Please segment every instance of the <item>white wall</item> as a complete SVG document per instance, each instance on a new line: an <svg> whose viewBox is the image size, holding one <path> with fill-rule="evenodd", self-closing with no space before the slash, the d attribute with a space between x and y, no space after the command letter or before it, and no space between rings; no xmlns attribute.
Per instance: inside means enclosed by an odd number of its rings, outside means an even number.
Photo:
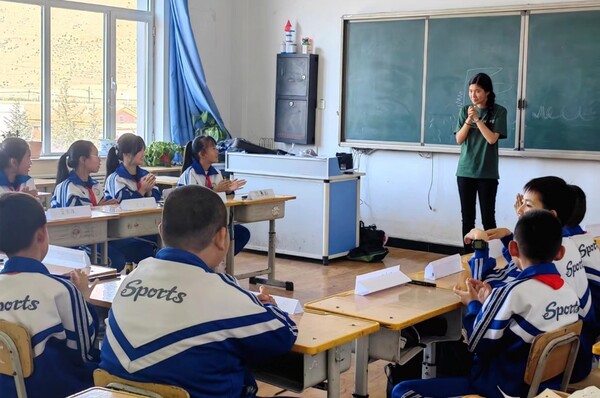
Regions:
<svg viewBox="0 0 600 398"><path fill-rule="evenodd" d="M315 50L320 55L318 98L326 99L326 109L317 111L315 148L320 154L331 155L341 150L338 145L338 112L340 104L340 68L341 16L347 14L412 11L457 8L479 9L484 3L472 0L425 0L419 1L379 0L375 1L353 0L212 0L202 2L190 1L191 13L203 63L211 89L227 125L235 136L241 136L256 142L262 137L273 137L276 54L283 37L283 28L288 18L296 23L298 41L303 36L313 37ZM431 159L421 158L416 152L382 151L361 158L360 169L368 174L362 181L361 217L368 223L375 223L392 237L454 245L461 245L461 215L455 175L458 154L434 154ZM514 158L502 157L500 161L500 182L496 208L498 225L513 227L516 220L513 209L515 195L530 178L545 175L558 175L582 188L588 195L588 212L584 223L600 223L600 185L593 182L600 174L599 162ZM501 6L524 3L504 0L489 0L486 6ZM427 200L432 175L431 199L432 211L428 206ZM528 4L543 4L549 1L532 1Z"/></svg>

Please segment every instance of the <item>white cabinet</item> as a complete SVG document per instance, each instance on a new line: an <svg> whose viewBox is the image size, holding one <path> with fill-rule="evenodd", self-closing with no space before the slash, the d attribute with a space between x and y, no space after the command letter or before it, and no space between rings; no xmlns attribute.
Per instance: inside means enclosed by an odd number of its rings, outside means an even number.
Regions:
<svg viewBox="0 0 600 398"><path fill-rule="evenodd" d="M337 158L304 158L285 156L227 153L226 171L234 173L235 178L248 180L243 192L261 189L273 189L276 194L294 195L298 199L286 202L285 217L276 221L276 252L279 253L322 260L325 265L331 259L342 256L358 245L360 174L342 174L337 166ZM264 223L245 224L250 230L252 235L247 247L248 249L268 251L268 225Z"/></svg>

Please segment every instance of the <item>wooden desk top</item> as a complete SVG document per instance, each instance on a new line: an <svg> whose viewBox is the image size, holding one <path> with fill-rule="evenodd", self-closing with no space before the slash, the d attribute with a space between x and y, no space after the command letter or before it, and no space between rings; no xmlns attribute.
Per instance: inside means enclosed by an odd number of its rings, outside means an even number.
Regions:
<svg viewBox="0 0 600 398"><path fill-rule="evenodd" d="M270 203L283 202L296 199L296 196L288 195L276 195L272 198L260 199L252 200L246 199L242 199L240 195L236 195L233 199L227 199L226 206L230 207L237 206L248 206L262 204Z"/></svg>
<svg viewBox="0 0 600 398"><path fill-rule="evenodd" d="M447 289L426 287L407 284L364 296L355 295L353 290L304 304L305 309L322 311L379 322L382 327L394 330L400 330L423 321L459 308L461 304L452 291Z"/></svg>
<svg viewBox="0 0 600 398"><path fill-rule="evenodd" d="M377 322L346 317L320 312L305 312L304 314L292 316L298 327L298 337L292 351L304 354L313 355L352 341L357 338L365 336L378 331L380 327Z"/></svg>
<svg viewBox="0 0 600 398"><path fill-rule="evenodd" d="M102 281L101 279L99 282L94 288L90 296L90 302L94 305L105 308L110 308L113 300L116 295L119 288L123 280L124 279L120 277L118 278Z"/></svg>
<svg viewBox="0 0 600 398"><path fill-rule="evenodd" d="M41 189L54 188L56 180L55 179L45 178L34 178L34 182L36 186L37 189Z"/></svg>
<svg viewBox="0 0 600 398"><path fill-rule="evenodd" d="M181 172L181 167L179 166L145 166L142 168L146 170L149 172L154 174L161 173L174 173L176 172L180 174Z"/></svg>
<svg viewBox="0 0 600 398"><path fill-rule="evenodd" d="M91 217L74 218L68 219L50 220L46 223L50 226L65 225L84 222L97 222L120 218L119 217L119 214L102 212L103 211L92 210L92 214Z"/></svg>
<svg viewBox="0 0 600 398"><path fill-rule="evenodd" d="M106 388L100 387L93 387L78 393L71 395L66 398L125 398L140 397L144 397L144 396L122 391L111 390Z"/></svg>

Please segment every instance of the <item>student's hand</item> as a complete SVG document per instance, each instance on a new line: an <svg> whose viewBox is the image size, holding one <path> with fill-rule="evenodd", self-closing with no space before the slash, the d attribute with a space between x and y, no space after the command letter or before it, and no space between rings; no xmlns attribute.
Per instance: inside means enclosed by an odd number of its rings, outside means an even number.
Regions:
<svg viewBox="0 0 600 398"><path fill-rule="evenodd" d="M461 289L458 285L454 286L453 290L456 296L464 305L468 305L472 301L476 300L479 301L478 294L473 287L471 282L471 278L466 279L466 290Z"/></svg>
<svg viewBox="0 0 600 398"><path fill-rule="evenodd" d="M222 180L215 186L213 190L216 192L227 192L232 190L231 188L230 190L231 182L230 180Z"/></svg>
<svg viewBox="0 0 600 398"><path fill-rule="evenodd" d="M233 179L235 180L230 180L230 185L228 191L235 191L241 189L246 184L246 180L240 179Z"/></svg>
<svg viewBox="0 0 600 398"><path fill-rule="evenodd" d="M275 302L274 298L267 293L267 289L263 286L259 286L259 293L257 296L259 300L262 304L271 304L275 306L277 306L276 302Z"/></svg>
<svg viewBox="0 0 600 398"><path fill-rule="evenodd" d="M38 195L38 190L34 189L30 189L30 188L26 186L19 192L22 192L30 195L34 197L37 197Z"/></svg>
<svg viewBox="0 0 600 398"><path fill-rule="evenodd" d="M467 283L471 285L471 287L477 294L478 300L483 304L491 293L492 289L488 283L474 279L468 279Z"/></svg>
<svg viewBox="0 0 600 398"><path fill-rule="evenodd" d="M471 231L464 236L464 242L465 244L469 244L474 240L481 240L488 241L488 235L485 231L475 228L474 227Z"/></svg>
<svg viewBox="0 0 600 398"><path fill-rule="evenodd" d="M118 204L118 202L116 199L112 199L108 200L107 199L103 197L98 203L98 207L99 206L109 205Z"/></svg>
<svg viewBox="0 0 600 398"><path fill-rule="evenodd" d="M500 239L510 235L512 233L509 229L505 228L494 228L486 231L489 240L498 239Z"/></svg>
<svg viewBox="0 0 600 398"><path fill-rule="evenodd" d="M86 301L88 301L92 292L98 281L97 279L90 284L88 280L88 276L80 269L77 269L70 272L69 275L72 282L80 292L83 296Z"/></svg>
<svg viewBox="0 0 600 398"><path fill-rule="evenodd" d="M523 195L519 193L516 196L516 200L514 206L515 211L518 217L519 215L520 217L519 211L522 206L523 206Z"/></svg>
<svg viewBox="0 0 600 398"><path fill-rule="evenodd" d="M152 174L146 174L140 181L140 190L143 195L144 195L149 192L154 188L156 181L156 176Z"/></svg>

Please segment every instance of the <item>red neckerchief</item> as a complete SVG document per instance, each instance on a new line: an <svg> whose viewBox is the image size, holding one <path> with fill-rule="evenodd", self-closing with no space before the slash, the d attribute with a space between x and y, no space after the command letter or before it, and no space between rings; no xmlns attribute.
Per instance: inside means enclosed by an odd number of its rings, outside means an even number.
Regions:
<svg viewBox="0 0 600 398"><path fill-rule="evenodd" d="M531 278L537 280L549 286L555 290L557 290L561 288L564 284L565 283L563 279L562 279L560 275L552 274L542 274L538 275L535 275Z"/></svg>
<svg viewBox="0 0 600 398"><path fill-rule="evenodd" d="M92 189L92 188L85 186L85 189L88 191L91 203L92 203L92 206L97 206L97 200L95 195Z"/></svg>

